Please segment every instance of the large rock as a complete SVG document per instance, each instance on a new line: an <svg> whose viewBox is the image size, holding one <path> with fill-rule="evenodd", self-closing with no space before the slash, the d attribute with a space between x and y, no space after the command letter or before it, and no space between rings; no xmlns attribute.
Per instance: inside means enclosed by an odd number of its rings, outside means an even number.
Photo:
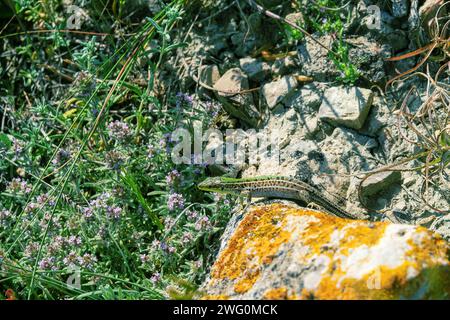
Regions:
<svg viewBox="0 0 450 320"><path fill-rule="evenodd" d="M218 256L204 287L206 294L203 299L403 299L441 299L449 297L450 289L449 244L438 235L418 226L341 219L324 213L280 203L273 203L269 205L253 206L247 211L240 222L235 219L230 222L229 233L226 233Z"/></svg>
<svg viewBox="0 0 450 320"><path fill-rule="evenodd" d="M346 88L348 87L332 87L325 91L323 100L319 110L319 118L328 122L334 125L343 125L350 128L359 129L364 125L364 122L369 112L373 98L373 93L371 90L355 87Z"/></svg>

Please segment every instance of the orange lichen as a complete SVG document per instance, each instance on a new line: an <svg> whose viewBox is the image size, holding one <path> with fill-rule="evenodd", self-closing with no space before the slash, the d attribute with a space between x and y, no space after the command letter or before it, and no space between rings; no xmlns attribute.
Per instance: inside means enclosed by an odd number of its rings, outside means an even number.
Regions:
<svg viewBox="0 0 450 320"><path fill-rule="evenodd" d="M201 296L201 300L229 300L229 296L225 295L206 295L202 297Z"/></svg>
<svg viewBox="0 0 450 320"><path fill-rule="evenodd" d="M368 270L366 274L359 275L357 279L342 266L342 259L349 256L359 248L374 248L385 235L389 223L385 222L351 221L315 211L294 208L283 204L276 204L254 207L243 219L228 242L227 247L222 251L212 269L210 287L225 280L230 281L236 294L242 294L248 292L264 272L265 266L271 263L283 244L291 241L294 233L298 245L304 247L297 257L302 265L307 265L319 258L328 259L324 270L320 271L318 283L310 282L310 290L304 289L297 294L290 292L288 287L279 287L268 289L263 296L264 299L397 299L405 297L415 297L426 280L431 289L427 288L426 297L441 297L450 294L450 285L449 268L442 268L448 261L449 246L446 241L423 228L418 227L412 232L421 242L416 244L412 239L404 239L410 248L398 258L401 265L394 267L374 264L373 270ZM302 216L309 216L305 219L297 219ZM284 254L290 255L291 251ZM446 275L443 281L442 275Z"/></svg>
<svg viewBox="0 0 450 320"><path fill-rule="evenodd" d="M295 209L286 205L274 204L269 206L257 207L246 215L229 241L227 246L221 254L213 267L212 273L212 279L237 279L234 289L238 293L243 293L249 290L259 277L263 265L269 264L272 260L279 247L290 239L291 234L283 228L286 222L283 218L287 215L298 215L307 213L309 214L313 211Z"/></svg>
<svg viewBox="0 0 450 320"><path fill-rule="evenodd" d="M264 295L263 299L270 300L283 300L288 299L288 291L286 288L282 287L280 288L274 288L266 291Z"/></svg>
<svg viewBox="0 0 450 320"><path fill-rule="evenodd" d="M318 299L398 299L416 295L427 273L426 279L430 279L429 272L436 272L440 274L439 280L449 279L442 274L449 271L442 270L442 266L436 263L436 258L446 259L448 250L448 245L445 241L441 239L437 241L429 233L425 233L420 246L414 244L410 238L407 243L412 247L405 255L404 261L399 267L391 268L385 266L381 266L359 279L346 278L346 272L340 268L339 264L335 264L333 271L329 270L325 272L318 287L314 290L309 291L305 289L302 293L302 298L313 296ZM355 239L350 243L343 240L340 244L340 253L348 253L349 247L360 246L364 244L371 246L376 245L382 236L387 224L378 223L370 233L364 235L364 227L358 234L358 238L354 233ZM450 281L444 280L447 284L445 287L436 283L428 283L429 288L439 286L440 297L442 298L442 294L446 295L450 288L447 283ZM416 271L420 271L420 276L409 279L408 274L411 268ZM425 228L418 227L415 233L426 232ZM429 292L424 295L435 297L434 293ZM360 235L363 239L358 239ZM423 270L426 267L431 268Z"/></svg>

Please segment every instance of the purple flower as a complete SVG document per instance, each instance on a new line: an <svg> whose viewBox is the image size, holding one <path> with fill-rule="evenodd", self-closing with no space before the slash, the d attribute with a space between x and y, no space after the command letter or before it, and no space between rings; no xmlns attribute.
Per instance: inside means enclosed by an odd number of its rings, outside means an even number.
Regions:
<svg viewBox="0 0 450 320"><path fill-rule="evenodd" d="M24 180L20 178L14 178L9 184L7 188L9 190L13 192L17 192L30 193L32 189L31 185L29 184Z"/></svg>
<svg viewBox="0 0 450 320"><path fill-rule="evenodd" d="M39 268L43 270L50 270L50 269L54 270L55 268L54 264L55 260L55 258L53 257L47 257L49 258L44 258L40 261L39 262Z"/></svg>
<svg viewBox="0 0 450 320"><path fill-rule="evenodd" d="M3 209L4 210L0 210L0 222L1 220L5 220L7 219L11 216L11 212L9 210Z"/></svg>
<svg viewBox="0 0 450 320"><path fill-rule="evenodd" d="M24 251L24 255L28 257L32 257L38 251L39 247L39 243L37 242L30 242L26 247Z"/></svg>
<svg viewBox="0 0 450 320"><path fill-rule="evenodd" d="M185 208L184 207L184 199L182 195L177 193L172 193L171 195L170 193L167 203L167 205L170 211L172 211L176 209L176 208L181 209Z"/></svg>
<svg viewBox="0 0 450 320"><path fill-rule="evenodd" d="M165 242L161 242L160 245L160 249L163 251L167 251L168 249L168 247L166 243Z"/></svg>
<svg viewBox="0 0 450 320"><path fill-rule="evenodd" d="M175 169L173 170L167 174L166 179L167 184L170 186L171 186L177 183L182 175Z"/></svg>
<svg viewBox="0 0 450 320"><path fill-rule="evenodd" d="M24 211L28 213L32 212L40 206L37 203L31 202L25 207Z"/></svg>
<svg viewBox="0 0 450 320"><path fill-rule="evenodd" d="M79 261L80 257L73 251L71 251L63 260L63 262L66 266L71 267L72 267L76 266Z"/></svg>
<svg viewBox="0 0 450 320"><path fill-rule="evenodd" d="M169 246L167 250L169 253L174 253L176 250L176 248L172 246Z"/></svg>
<svg viewBox="0 0 450 320"><path fill-rule="evenodd" d="M77 236L70 236L68 240L67 239L67 243L73 246L80 246L82 244L82 240L81 237Z"/></svg>
<svg viewBox="0 0 450 320"><path fill-rule="evenodd" d="M184 232L181 240L184 244L190 243L193 239L193 237L192 233L188 232Z"/></svg>
<svg viewBox="0 0 450 320"><path fill-rule="evenodd" d="M19 156L22 152L25 145L25 143L13 137L12 140L12 147L16 156Z"/></svg>
<svg viewBox="0 0 450 320"><path fill-rule="evenodd" d="M40 205L44 205L46 203L50 203L51 201L50 202L49 197L47 194L43 194L38 196L37 195L36 202Z"/></svg>
<svg viewBox="0 0 450 320"><path fill-rule="evenodd" d="M151 276L150 280L152 283L156 283L156 282L160 281L161 277L160 273L157 272L155 273Z"/></svg>
<svg viewBox="0 0 450 320"><path fill-rule="evenodd" d="M194 228L198 231L203 230L207 230L211 228L211 223L208 217L206 216L202 216L201 218L196 221Z"/></svg>
<svg viewBox="0 0 450 320"><path fill-rule="evenodd" d="M187 94L180 92L178 92L176 96L176 108L180 108L184 106L187 107L188 107L192 106L193 102L193 97Z"/></svg>
<svg viewBox="0 0 450 320"><path fill-rule="evenodd" d="M108 218L119 219L121 215L123 209L117 206L108 206L106 210Z"/></svg>
<svg viewBox="0 0 450 320"><path fill-rule="evenodd" d="M187 212L187 216L189 220L194 220L198 217L198 213L195 211L191 211L191 210Z"/></svg>
<svg viewBox="0 0 450 320"><path fill-rule="evenodd" d="M175 221L176 222L174 218L170 217L166 217L164 220L164 225L166 230L168 230L173 229L171 228L175 225Z"/></svg>
<svg viewBox="0 0 450 320"><path fill-rule="evenodd" d="M93 255L87 253L80 257L78 257L78 261L80 265L80 266L84 267L88 269L92 269L97 261L97 258Z"/></svg>
<svg viewBox="0 0 450 320"><path fill-rule="evenodd" d="M160 247L161 243L159 240L155 239L154 241L153 239L152 246L154 249L158 249Z"/></svg>
<svg viewBox="0 0 450 320"><path fill-rule="evenodd" d="M65 238L61 236L57 236L53 238L48 248L49 252L53 254L57 253L65 246L66 242Z"/></svg>
<svg viewBox="0 0 450 320"><path fill-rule="evenodd" d="M113 139L118 140L124 140L130 136L131 136L131 132L127 124L123 122L117 120L108 124L108 128L110 132L110 135Z"/></svg>
<svg viewBox="0 0 450 320"><path fill-rule="evenodd" d="M220 108L220 106L216 104L211 101L207 101L205 104L205 108L206 112L210 114L212 119L218 115Z"/></svg>
<svg viewBox="0 0 450 320"><path fill-rule="evenodd" d="M86 207L82 209L82 214L83 212L84 217L89 219L90 218L93 216L93 209L90 207Z"/></svg>
<svg viewBox="0 0 450 320"><path fill-rule="evenodd" d="M150 256L146 254L141 254L140 257L141 262L144 263L148 263L146 262L150 261Z"/></svg>

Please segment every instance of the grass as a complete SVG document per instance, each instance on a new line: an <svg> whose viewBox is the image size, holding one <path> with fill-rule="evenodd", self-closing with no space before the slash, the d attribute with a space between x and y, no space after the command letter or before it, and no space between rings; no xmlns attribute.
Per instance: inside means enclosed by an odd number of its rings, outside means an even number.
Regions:
<svg viewBox="0 0 450 320"><path fill-rule="evenodd" d="M347 1L323 0L316 1L312 1L311 5L305 6L298 0L293 3L294 8L302 13L303 21L297 21L296 24L313 34L326 35L330 35L334 40L332 49L329 53L329 57L341 74L336 80L341 83L352 85L360 78L360 73L356 67L349 58L349 50L348 46L344 41L344 24L349 21L349 16L345 16L345 10ZM288 42L304 39L305 35L300 31L286 24L285 31Z"/></svg>
<svg viewBox="0 0 450 320"><path fill-rule="evenodd" d="M205 276L206 267L212 258L218 237L226 222L227 205L195 190L196 183L204 178L206 166L173 165L169 153L174 144L169 134L187 118L209 123L211 117L205 103L193 101L187 93L169 93L164 102L155 95L155 75L167 56L182 44L169 41L170 33L183 16L183 1L172 1L155 16L136 29L117 27L127 37L104 36L103 26L126 24L122 20L125 1L119 1L119 7L110 8L104 3L102 19L90 35L53 31L64 30L64 17L57 1L17 1L15 8L18 18L26 28L35 28L40 31L33 34L10 31L18 27L10 23L10 30L0 35L3 47L14 51L15 55L6 56L2 62L2 126L0 136L0 265L0 293L12 289L17 299L160 299L193 291ZM132 82L141 72L140 66L144 60L148 67L143 85ZM8 72L12 72L13 81L8 81ZM151 40L159 45L150 49Z"/></svg>

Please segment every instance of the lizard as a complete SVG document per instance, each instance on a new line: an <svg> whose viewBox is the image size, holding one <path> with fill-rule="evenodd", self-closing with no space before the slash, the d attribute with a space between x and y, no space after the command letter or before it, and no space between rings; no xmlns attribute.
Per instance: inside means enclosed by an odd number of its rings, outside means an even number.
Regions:
<svg viewBox="0 0 450 320"><path fill-rule="evenodd" d="M234 178L222 176L208 178L198 184L199 190L219 193L246 196L250 199L253 197L257 197L280 198L301 201L307 204L314 204L319 206L328 213L335 216L348 219L356 219L369 220L367 215L347 212L343 209L337 203L325 196L325 194L309 184L293 178L282 176L261 176L249 178Z"/></svg>

